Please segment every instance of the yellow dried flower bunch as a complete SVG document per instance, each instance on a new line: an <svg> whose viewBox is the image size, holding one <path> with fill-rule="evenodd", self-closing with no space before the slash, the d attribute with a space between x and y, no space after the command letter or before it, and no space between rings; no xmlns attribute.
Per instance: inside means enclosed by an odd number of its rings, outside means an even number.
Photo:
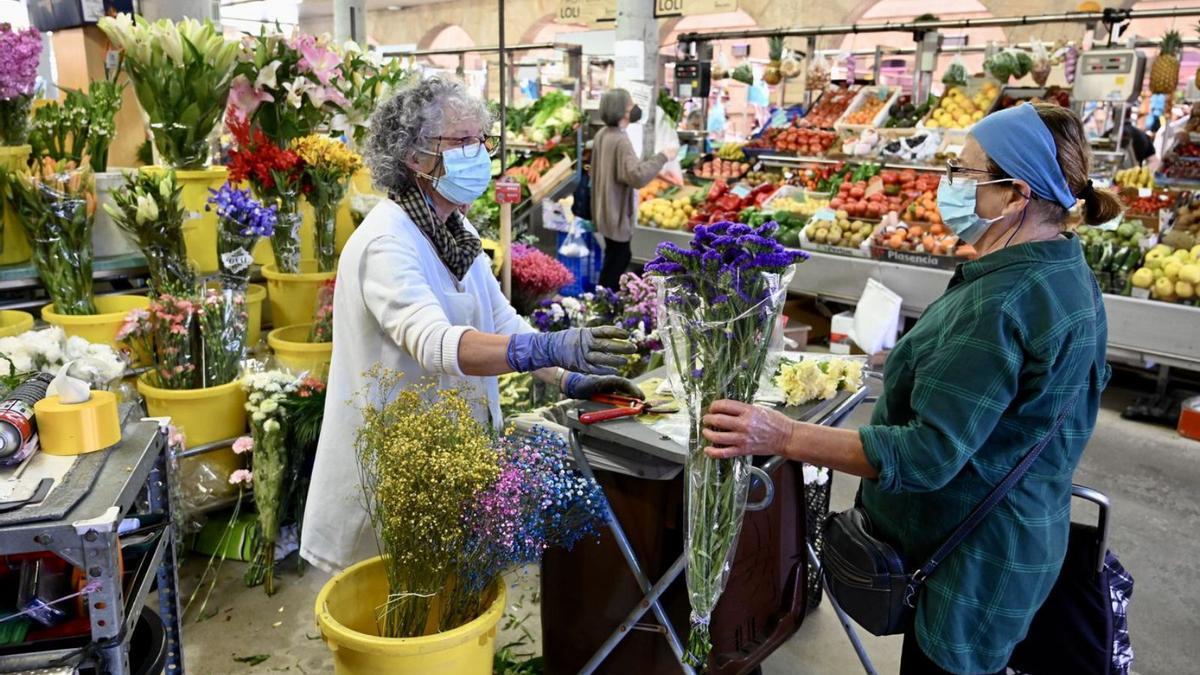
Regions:
<svg viewBox="0 0 1200 675"><path fill-rule="evenodd" d="M354 439L367 507L373 521L381 552L388 560L390 599L378 612L381 634L394 638L426 634L427 625L439 624L439 617L430 615L436 596L451 587L454 555L463 547L467 530L461 516L465 504L497 479L499 473L489 431L475 419L466 393L459 389L438 389L434 383L402 386L401 374L376 366L366 373L371 385L358 395L364 420Z"/></svg>
<svg viewBox="0 0 1200 675"><path fill-rule="evenodd" d="M337 179L343 179L349 177L363 167L362 157L352 150L344 143L328 136L317 134L311 134L292 141L291 148L307 165L328 172L338 174Z"/></svg>

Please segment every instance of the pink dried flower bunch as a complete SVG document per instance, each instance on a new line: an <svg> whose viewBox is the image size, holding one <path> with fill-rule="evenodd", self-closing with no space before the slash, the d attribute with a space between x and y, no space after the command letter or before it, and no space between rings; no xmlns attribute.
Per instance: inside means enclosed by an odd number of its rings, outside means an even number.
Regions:
<svg viewBox="0 0 1200 675"><path fill-rule="evenodd" d="M514 286L519 286L523 292L531 296L537 296L555 293L574 282L574 276L564 265L548 255L530 246L518 243L512 246L512 279Z"/></svg>
<svg viewBox="0 0 1200 675"><path fill-rule="evenodd" d="M9 23L0 23L0 54L4 54L4 59L0 60L0 100L6 100L33 94L42 46L40 33L33 27L23 30L14 30Z"/></svg>

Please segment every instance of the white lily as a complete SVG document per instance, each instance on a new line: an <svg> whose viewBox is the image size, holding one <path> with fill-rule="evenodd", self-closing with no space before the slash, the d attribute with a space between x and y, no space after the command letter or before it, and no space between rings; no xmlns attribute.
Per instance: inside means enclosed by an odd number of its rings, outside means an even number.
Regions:
<svg viewBox="0 0 1200 675"><path fill-rule="evenodd" d="M278 87L277 78L277 71L281 64L280 60L274 60L261 69L256 78L254 85L255 89L269 88L273 89Z"/></svg>
<svg viewBox="0 0 1200 675"><path fill-rule="evenodd" d="M139 194L137 201L136 219L139 224L144 224L152 222L158 218L159 212L157 205L153 199Z"/></svg>

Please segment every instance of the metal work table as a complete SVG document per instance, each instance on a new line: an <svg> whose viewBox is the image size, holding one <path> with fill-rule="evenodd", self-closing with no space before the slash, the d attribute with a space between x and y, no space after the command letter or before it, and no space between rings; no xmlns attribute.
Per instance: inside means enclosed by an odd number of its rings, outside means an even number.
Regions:
<svg viewBox="0 0 1200 675"><path fill-rule="evenodd" d="M60 519L0 526L0 554L51 552L84 571L88 581L98 583L98 587L87 596L92 642L84 647L20 652L20 645L0 651L0 672L85 664L94 659L99 673L129 673L129 639L156 578L160 612L168 638L166 672L176 675L183 674L175 553L169 518L148 559L138 567L148 571L136 580L128 596L124 593L118 562L119 548L117 529L144 490L152 513L169 514L166 429L154 421L146 420L126 423L121 442L105 452L110 453L86 495Z"/></svg>
<svg viewBox="0 0 1200 675"><path fill-rule="evenodd" d="M614 455L622 462L641 462L648 468L639 475L661 479L671 478L679 472L686 458L687 448L632 417L588 425L579 422L580 413L607 407L589 402L580 402L565 408L565 424L570 431L570 441L577 468L586 477L595 479L593 468L603 459ZM584 675L595 672L621 641L637 627L646 611L652 612L659 624L652 628L666 639L683 672L690 675L694 670L683 664L683 645L660 601L662 595L683 572L686 564L686 551L679 556L660 579L652 581L646 574L625 532L610 507L606 514L606 524L611 530L617 545L644 595L579 672ZM786 414L795 419L828 426L838 426L867 398L868 390L864 387L855 392L843 392L833 399L808 406L779 408ZM765 497L758 504L747 504L748 511L765 509L775 493L771 475L785 460L773 458L752 468L751 491L757 481L765 490ZM847 635L860 655L866 655L847 623ZM662 376L666 369L659 369L644 377ZM819 566L810 543L810 559Z"/></svg>
<svg viewBox="0 0 1200 675"><path fill-rule="evenodd" d="M1200 327L1200 307L1105 294L1104 300L1108 321L1109 358L1143 365L1160 364L1200 371L1200 341L1195 339L1196 330ZM857 304L868 279L875 279L894 291L903 299L902 314L918 318L932 302L942 295L952 275L952 271L926 268L865 258L810 252L810 259L798 267L789 287L791 292L852 305ZM636 227L631 241L634 261L645 262L654 257L654 250L660 242L670 241L686 248L692 233Z"/></svg>

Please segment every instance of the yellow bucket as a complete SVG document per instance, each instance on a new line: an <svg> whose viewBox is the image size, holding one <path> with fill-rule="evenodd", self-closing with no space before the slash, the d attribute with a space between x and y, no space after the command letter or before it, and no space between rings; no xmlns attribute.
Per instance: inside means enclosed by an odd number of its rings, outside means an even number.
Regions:
<svg viewBox="0 0 1200 675"><path fill-rule="evenodd" d="M268 296L273 326L287 326L311 322L314 317L319 290L322 284L335 278L337 272L317 273L317 260L305 259L301 261L301 273L289 274L280 272L274 264L265 265L261 271L267 282Z"/></svg>
<svg viewBox="0 0 1200 675"><path fill-rule="evenodd" d="M150 303L148 297L137 295L108 295L95 297L95 303L99 313L94 315L65 315L55 312L53 303L43 306L41 313L43 320L52 325L61 327L68 336L79 336L92 343L109 345L118 350L122 347L115 338L129 311L136 309L147 309Z"/></svg>
<svg viewBox="0 0 1200 675"><path fill-rule="evenodd" d="M286 326L272 330L268 335L268 345L274 353L279 365L295 374L307 372L310 376L324 381L327 377L332 355L332 342L318 343L309 342L308 338L312 323Z"/></svg>
<svg viewBox="0 0 1200 675"><path fill-rule="evenodd" d="M26 312L15 310L0 310L0 337L7 337L19 335L32 329L34 324L34 316Z"/></svg>
<svg viewBox="0 0 1200 675"><path fill-rule="evenodd" d="M306 199L298 197L300 205L301 224L297 234L299 238L301 255L302 260L315 259L314 225L315 219L314 211ZM264 237L257 242L252 252L254 261L261 266L272 265L275 261L270 238Z"/></svg>
<svg viewBox="0 0 1200 675"><path fill-rule="evenodd" d="M148 415L155 417L172 417L172 423L184 434L187 446L192 447L238 437L247 432L246 395L239 380L221 385L199 389L171 390L151 385L148 380L150 373L145 373L137 380L137 390L145 399ZM238 491L228 483L228 475L242 466L242 459L227 447L180 460L181 486L202 485L211 490L214 497L230 496Z"/></svg>
<svg viewBox="0 0 1200 675"><path fill-rule="evenodd" d="M267 287L257 284L250 284L247 286L246 299L248 321L247 340L246 345L249 350L257 345L261 338L261 332L263 308L263 304L267 297Z"/></svg>
<svg viewBox="0 0 1200 675"><path fill-rule="evenodd" d="M389 591L383 557L376 557L351 566L327 582L316 597L315 610L319 629L326 644L333 653L335 675L363 675L381 673L396 675L488 675L492 673L494 646L497 625L504 611L506 596L503 581L496 582L495 599L481 616L455 629L417 638L379 638L374 610L386 601Z"/></svg>
<svg viewBox="0 0 1200 675"><path fill-rule="evenodd" d="M27 240L24 229L13 207L0 194L0 216L3 220L2 250L0 250L0 265L9 265L24 262L30 259L32 252ZM32 149L28 144L20 146L0 146L0 169L23 173L27 172L28 162Z"/></svg>
<svg viewBox="0 0 1200 675"><path fill-rule="evenodd" d="M195 170L176 170L176 176L181 189L181 200L185 213L189 214L183 226L183 231L188 258L202 275L218 271L217 240L218 219L215 211L206 211L205 206L210 195L209 189L218 189L227 179L227 169L222 166L214 166L207 169ZM143 171L162 171L161 167L143 167Z"/></svg>

